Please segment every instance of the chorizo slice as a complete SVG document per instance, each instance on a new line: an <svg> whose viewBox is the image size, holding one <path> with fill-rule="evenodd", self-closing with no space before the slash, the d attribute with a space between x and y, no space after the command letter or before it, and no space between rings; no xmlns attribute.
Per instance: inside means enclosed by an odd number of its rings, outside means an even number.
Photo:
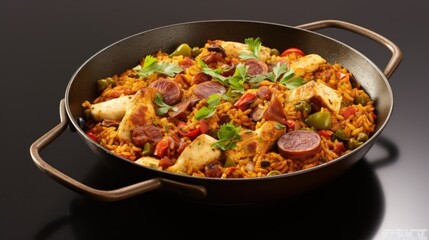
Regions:
<svg viewBox="0 0 429 240"><path fill-rule="evenodd" d="M289 132L281 136L277 143L279 152L282 156L286 158L297 159L301 159L309 157L314 155L321 150L321 140L320 136L316 133L312 131L304 130L298 130L296 131Z"/></svg>
<svg viewBox="0 0 429 240"><path fill-rule="evenodd" d="M191 98L183 100L182 101L175 105L175 106L177 109L176 111L170 110L168 113L169 117L172 118L176 118L182 121L187 121L187 112L185 112L191 108L193 99L189 99Z"/></svg>
<svg viewBox="0 0 429 240"><path fill-rule="evenodd" d="M173 105L177 103L181 100L182 93L179 85L173 80L165 78L161 78L157 80L156 80L149 85L149 86L158 90L162 96L165 103L169 105Z"/></svg>
<svg viewBox="0 0 429 240"><path fill-rule="evenodd" d="M220 83L215 81L207 81L199 84L195 87L194 92L195 96L199 98L200 99L206 99L211 95L217 93L222 95L223 94L226 92L226 88Z"/></svg>
<svg viewBox="0 0 429 240"><path fill-rule="evenodd" d="M248 68L247 73L251 76L255 76L261 74L267 73L268 72L268 68L267 64L266 64L260 60L254 59L248 59L247 61L246 59L245 65L249 67Z"/></svg>

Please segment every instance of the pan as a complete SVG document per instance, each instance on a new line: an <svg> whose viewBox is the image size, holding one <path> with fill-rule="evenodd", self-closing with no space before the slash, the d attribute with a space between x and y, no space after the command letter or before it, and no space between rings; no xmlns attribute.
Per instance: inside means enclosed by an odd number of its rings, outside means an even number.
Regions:
<svg viewBox="0 0 429 240"><path fill-rule="evenodd" d="M30 147L30 154L34 162L39 169L68 188L89 197L104 201L117 201L152 191L158 190L186 200L210 204L244 204L271 201L297 195L318 187L346 172L369 151L388 123L393 110L393 95L388 79L398 67L402 57L401 51L396 44L381 35L363 27L340 20L323 20L294 27L275 23L243 20L208 20L182 23L156 28L133 35L118 41L97 52L79 67L72 76L66 89L64 98L60 102L60 123L35 141ZM193 46L202 46L209 39L226 39L239 42L250 36L258 36L264 39L264 45L282 49L286 46L295 46L307 52L319 54L329 62L339 63L353 73L355 78L375 102L378 117L376 131L366 142L349 153L334 160L311 168L291 173L261 178L225 179L195 177L158 170L139 165L112 153L90 139L80 127L78 119L82 116L81 102L96 98L95 81L133 67L138 63L142 56L153 53L161 49L171 53L177 45L186 42ZM125 171L129 177L139 179L136 183L116 189L108 190L96 189L68 176L42 159L40 152L62 134L69 127L75 131L100 160L109 164L119 171ZM387 48L392 55L383 72L367 57L353 48L337 40L313 31L325 28L337 28L352 32L374 41Z"/></svg>

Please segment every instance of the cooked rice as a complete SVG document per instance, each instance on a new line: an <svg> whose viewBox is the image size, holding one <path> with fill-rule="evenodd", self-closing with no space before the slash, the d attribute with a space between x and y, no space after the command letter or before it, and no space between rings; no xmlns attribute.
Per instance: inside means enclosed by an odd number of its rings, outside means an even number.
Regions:
<svg viewBox="0 0 429 240"><path fill-rule="evenodd" d="M347 69L336 63L326 63L320 65L317 71L306 73L303 77L307 82L315 80L323 81L326 85L336 90L341 96L343 101L340 112L336 113L324 108L320 111L330 111L331 117L331 128L326 130L331 134L338 130L343 130L346 135L351 138L356 137L360 132L370 136L374 133L376 117L374 103L365 91L358 86L354 86L350 80L351 76ZM345 143L341 143L331 137L321 136L321 151L312 156L304 159L293 159L283 157L274 147L266 153L258 153L253 157L246 157L234 156L239 160L235 162L235 166L221 168L221 178L250 178L267 176L271 171L278 171L282 174L289 173L313 167L333 160L351 151ZM90 108L92 104L103 102L120 96L135 94L138 90L146 87L152 82L163 76L157 73L145 78L139 77L134 69L128 69L122 73L110 77L115 81L115 85L109 85L93 102L85 101L82 105L84 109ZM103 147L124 158L135 161L142 156L143 148L137 146L132 142L125 142L118 137L117 126L104 126L102 122L96 122L87 118L87 132L93 134ZM266 122L265 118L255 121L251 118L252 109L241 110L233 105L231 101L222 100L221 104L216 107L216 114L206 119L209 128L212 133L219 129L225 118L229 119L236 126L240 126L244 129L253 130L257 129ZM273 88L279 88L277 96L283 106L286 119L294 121L295 125L293 129L288 126L287 132L302 129L309 129L315 131L305 123L308 113L296 109L294 104L286 101L286 97L292 91L281 85L265 80L259 83L259 87L265 86ZM196 86L192 81L193 77L201 72L201 66L192 58L192 65L187 67L180 75L172 78L181 86L183 99L191 97ZM176 136L179 129L177 121L165 116L156 116L154 125L161 129L165 137ZM189 114L186 123L186 131L191 131L200 128L200 121L196 120L194 116L201 108L207 106L207 100L201 100ZM160 51L155 55L159 61L164 61L180 63L187 61L183 56L171 57L167 54ZM272 56L268 61L277 61L281 59L285 61L295 61L301 57L293 54L286 57ZM169 146L170 152L162 158L168 158L174 162L180 154L174 147ZM256 108L266 109L270 101L259 98L252 104ZM356 110L352 115L345 118L341 113L352 105ZM197 169L191 173L192 176L207 177L204 169ZM353 103L358 96L367 100L366 106ZM192 138L179 135L186 145L192 143ZM204 47L201 55L196 58L201 59L211 53ZM225 61L237 62L237 59L231 59L227 57ZM224 163L228 156L218 161ZM343 74L341 79L337 78L337 74Z"/></svg>

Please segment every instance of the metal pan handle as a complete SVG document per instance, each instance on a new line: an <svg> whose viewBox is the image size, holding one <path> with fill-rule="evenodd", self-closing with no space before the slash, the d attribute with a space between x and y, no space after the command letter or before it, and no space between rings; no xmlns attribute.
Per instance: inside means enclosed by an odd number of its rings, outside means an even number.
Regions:
<svg viewBox="0 0 429 240"><path fill-rule="evenodd" d="M388 48L391 52L392 56L384 70L384 75L389 79L398 66L402 58L402 53L398 46L388 39L381 35L377 33L363 27L350 23L338 20L322 20L318 21L309 23L296 26L296 27L308 30L315 30L334 27L350 31L363 36L372 40Z"/></svg>
<svg viewBox="0 0 429 240"><path fill-rule="evenodd" d="M46 162L40 157L40 152L64 132L68 125L68 119L65 112L64 99L60 101L60 123L42 136L33 143L30 148L30 153L33 160L37 167L51 177L67 187L75 191L96 199L106 201L116 201L128 198L154 190L162 188L163 190L172 191L176 194L184 195L191 198L204 198L206 195L206 189L201 186L193 185L174 181L162 178L157 178L151 179L113 190L101 190L90 187L74 179L63 173Z"/></svg>

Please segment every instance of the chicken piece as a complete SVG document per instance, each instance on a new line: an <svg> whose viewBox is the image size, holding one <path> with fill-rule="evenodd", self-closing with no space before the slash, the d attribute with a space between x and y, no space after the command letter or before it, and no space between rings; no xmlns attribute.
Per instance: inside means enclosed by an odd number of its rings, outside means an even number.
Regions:
<svg viewBox="0 0 429 240"><path fill-rule="evenodd" d="M170 166L167 171L178 173L182 173L191 174L196 171L202 170L205 166L219 159L221 151L217 148L211 146L218 141L214 138L206 134L202 134L193 140L193 142L186 147L178 158L174 165Z"/></svg>
<svg viewBox="0 0 429 240"><path fill-rule="evenodd" d="M301 76L301 77L305 75L305 73L310 73L316 71L322 63L323 65L327 61L320 56L316 54L308 54L291 63L290 66L294 71L295 75Z"/></svg>
<svg viewBox="0 0 429 240"><path fill-rule="evenodd" d="M128 105L124 116L118 127L118 135L119 139L127 142L131 142L131 133L135 128L139 126L150 125L154 122L156 115L155 107L153 101L157 90L153 88L143 88L136 93Z"/></svg>
<svg viewBox="0 0 429 240"><path fill-rule="evenodd" d="M238 58L240 54L245 53L251 53L251 52L246 44L238 42L230 41L215 40L214 43L221 46L225 51L226 56L234 58ZM258 59L264 62L265 62L270 58L271 54L271 49L267 47L261 45L260 50L258 55Z"/></svg>
<svg viewBox="0 0 429 240"><path fill-rule="evenodd" d="M254 131L244 130L240 133L241 139L236 143L236 147L226 150L225 154L229 159L237 163L241 159L249 157L252 158L258 154L262 154L266 153L279 138L285 133L286 129L281 127L279 127L279 123L275 121L266 121L262 126Z"/></svg>
<svg viewBox="0 0 429 240"><path fill-rule="evenodd" d="M286 101L292 104L301 101L311 101L319 103L324 107L325 107L336 113L340 111L341 106L342 96L335 90L325 84L319 80L320 81L311 81L295 89L287 96Z"/></svg>
<svg viewBox="0 0 429 240"><path fill-rule="evenodd" d="M123 96L116 98L103 102L92 104L90 108L91 112L91 116L95 121L100 122L104 120L105 119L109 119L119 121L122 119L125 114L127 107L127 106L130 102L133 96L129 95L125 96Z"/></svg>
<svg viewBox="0 0 429 240"><path fill-rule="evenodd" d="M159 162L160 160L156 158L147 156L143 156L135 161L135 163L137 163L147 167L154 168L158 168L159 166Z"/></svg>

